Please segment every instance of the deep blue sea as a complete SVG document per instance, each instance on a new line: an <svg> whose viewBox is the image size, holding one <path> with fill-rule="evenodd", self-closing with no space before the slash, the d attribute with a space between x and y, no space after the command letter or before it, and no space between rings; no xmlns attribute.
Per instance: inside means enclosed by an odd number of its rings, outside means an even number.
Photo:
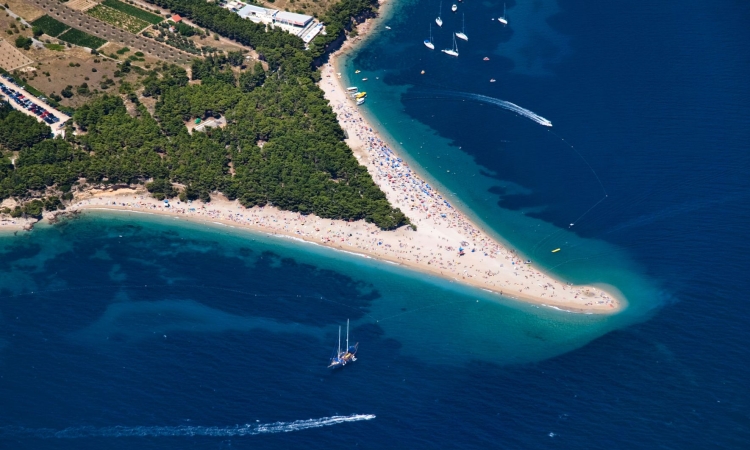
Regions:
<svg viewBox="0 0 750 450"><path fill-rule="evenodd" d="M0 448L26 449L417 448L750 448L750 313L747 296L750 289L750 207L750 3L737 1L596 2L549 0L507 2L507 28L492 19L502 15L502 2L463 1L455 14L443 3L443 28L435 26L439 1L390 0L397 2L367 43L340 65L348 83L368 92L365 114L384 127L397 150L486 228L541 265L570 281L609 283L627 298L629 309L613 317L580 315L499 300L490 294L346 253L226 227L137 214L98 212L26 233L0 235ZM345 319L352 319L352 339L360 343L359 361L336 372L325 368ZM451 33L461 29L463 15L468 42L458 41L458 59L438 51L452 45ZM553 122L553 128L544 127L502 103L508 101ZM431 25L436 51L424 47Z"/></svg>

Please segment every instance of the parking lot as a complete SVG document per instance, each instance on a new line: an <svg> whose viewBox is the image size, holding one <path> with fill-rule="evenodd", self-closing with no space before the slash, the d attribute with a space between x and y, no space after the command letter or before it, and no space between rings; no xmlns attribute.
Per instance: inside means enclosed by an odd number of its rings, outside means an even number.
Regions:
<svg viewBox="0 0 750 450"><path fill-rule="evenodd" d="M47 123L50 127L55 135L62 134L64 125L70 118L70 117L46 104L40 99L27 92L24 88L15 84L13 78L6 75L0 78L0 96L3 100L7 100L15 109L36 118L40 121Z"/></svg>

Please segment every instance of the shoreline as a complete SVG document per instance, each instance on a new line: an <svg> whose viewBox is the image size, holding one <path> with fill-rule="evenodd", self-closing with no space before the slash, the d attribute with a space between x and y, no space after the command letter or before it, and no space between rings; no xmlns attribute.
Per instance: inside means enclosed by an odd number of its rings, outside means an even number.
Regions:
<svg viewBox="0 0 750 450"><path fill-rule="evenodd" d="M531 285L528 281L537 281L541 274L531 266L524 264L509 251L500 265L508 265L524 282L503 282L493 276L493 280L454 270L456 265L436 256L432 261L438 261L435 265L412 261L400 255L408 254L406 241L422 246L437 243L429 236L420 235L406 226L394 231L382 231L376 226L363 221L351 222L308 216L271 207L245 209L236 201L229 201L217 194L208 205L198 201L186 204L178 201L167 203L151 198L144 188L110 191L90 191L76 197L73 204L65 211L45 214L45 219L81 212L98 210L152 215L184 219L191 222L231 227L299 241L362 257L396 265L450 281L482 289L513 300L574 313L612 314L621 310L621 303L603 290L592 286L571 286L549 278L550 285ZM478 256L476 252L462 257ZM372 236L369 243L364 236ZM445 247L438 244L439 249L445 251Z"/></svg>
<svg viewBox="0 0 750 450"><path fill-rule="evenodd" d="M358 26L359 36L352 40L347 39L339 50L330 55L329 62L321 68L322 76L319 85L348 137L346 141L361 165L365 166L392 206L400 208L417 228L405 227L390 231L384 231L362 220L355 222L328 219L281 210L271 206L244 208L236 201L229 201L221 195L213 194L211 202L206 204L199 201L183 203L174 199L170 202L155 200L143 187L112 190L90 190L76 193L67 211L43 214L47 219L80 211L103 209L179 217L192 221L244 228L252 231L299 240L405 267L412 270L482 289L513 300L575 313L611 314L623 310L626 303L610 293L607 288L573 285L554 278L521 257L517 252L495 240L445 199L389 147L376 128L364 119L348 96L335 68L338 59L370 36L373 27L379 24L391 2L381 2L380 16L367 20ZM0 229L24 229L23 220L15 219L16 223Z"/></svg>
<svg viewBox="0 0 750 450"><path fill-rule="evenodd" d="M492 264L494 256L504 255L504 259L514 266L513 278L506 278L504 287L513 289L513 294L508 294L510 289L499 289L496 283L477 283L478 279L452 278L443 273L437 274L432 268L416 267L416 269L475 286L497 293L519 297L524 301L553 307L572 308L578 312L594 312L603 313L618 312L624 309L625 302L602 290L589 286L574 286L560 281L541 270L533 269L532 280L524 273L524 280L543 281L548 284L537 284L545 292L522 292L532 290L528 284L519 292L512 288L520 284L511 280L518 277L519 266L527 266L515 251L494 239L465 214L448 203L437 190L424 181L425 177L410 167L386 141L387 134L380 131L362 114L347 95L338 67L339 60L367 40L375 27L383 24L392 1L381 1L378 17L367 20L357 27L358 35L354 40L347 39L339 50L330 55L329 61L322 69L322 76L319 85L337 115L340 125L348 133L346 141L361 164L365 166L372 177L394 207L399 207L417 227L415 234L436 234L434 241L447 240L450 235L464 243L476 246L477 240L483 246L480 261L489 270L485 273L499 275L501 271L495 269L506 268L504 263ZM576 296L561 303L557 298L553 302L548 289L556 286L576 290L600 293L605 299L602 309L598 303L572 301L581 298ZM433 204L423 209L425 198L419 196L419 189L426 193ZM494 250L495 255L484 253L487 246ZM471 254L468 247L464 259Z"/></svg>

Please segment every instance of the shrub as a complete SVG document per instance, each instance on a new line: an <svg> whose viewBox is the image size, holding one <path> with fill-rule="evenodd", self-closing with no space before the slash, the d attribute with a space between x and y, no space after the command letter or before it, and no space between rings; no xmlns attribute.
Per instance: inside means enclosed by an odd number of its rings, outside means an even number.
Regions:
<svg viewBox="0 0 750 450"><path fill-rule="evenodd" d="M21 36L18 36L15 41L15 43L16 47L20 48L24 48L25 50L29 50L33 42L32 39Z"/></svg>

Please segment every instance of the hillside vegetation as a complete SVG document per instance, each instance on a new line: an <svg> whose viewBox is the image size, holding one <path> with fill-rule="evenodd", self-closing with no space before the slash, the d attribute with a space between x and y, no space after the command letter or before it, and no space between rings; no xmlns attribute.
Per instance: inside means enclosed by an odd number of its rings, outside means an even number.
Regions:
<svg viewBox="0 0 750 450"><path fill-rule="evenodd" d="M359 164L344 141L344 133L316 81L320 77L312 59L337 36L329 36L317 42L317 51L305 51L299 38L280 31L267 32L262 28L201 0L170 0L174 5L173 11L188 16L203 26L256 47L268 64L268 72L260 62L244 68L245 59L239 52L194 61L191 70L194 83L189 84L186 70L176 66L162 66L149 72L142 82L141 96L156 98L155 112L152 116L132 91L128 96L131 113L120 96L100 96L77 110L73 119L80 132L75 136L69 129L66 139L46 140L23 148L14 167L7 158L0 162L0 200L12 196L26 201L46 197L45 208L61 208L63 204L48 198L70 199L70 190L84 185L143 184L157 198L179 197L183 200L200 199L210 202L213 192L219 192L247 207L267 205L327 218L370 221L387 230L408 224L408 220L400 210L392 208L365 168ZM223 115L227 120L226 128L214 128L190 134L184 123ZM370 8L369 3L345 0L332 17L339 17L338 27L330 26L341 33L351 22L351 4ZM160 0L159 5L165 8L167 0Z"/></svg>

